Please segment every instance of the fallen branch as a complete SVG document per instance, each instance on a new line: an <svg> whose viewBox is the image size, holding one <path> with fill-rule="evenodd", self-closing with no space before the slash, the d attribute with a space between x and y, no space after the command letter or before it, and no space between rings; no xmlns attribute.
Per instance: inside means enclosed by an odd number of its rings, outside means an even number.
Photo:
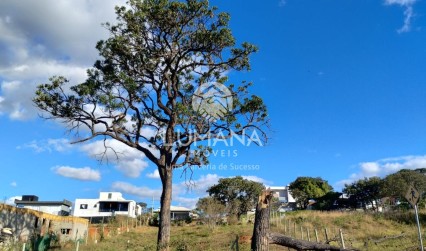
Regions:
<svg viewBox="0 0 426 251"><path fill-rule="evenodd" d="M337 236L333 238L326 241L325 244L330 244L332 242L338 242L339 240L339 239Z"/></svg>
<svg viewBox="0 0 426 251"><path fill-rule="evenodd" d="M283 246L295 249L299 251L304 250L316 250L345 251L355 251L359 249L344 249L339 247L333 246L327 244L312 242L311 241L299 240L281 234L275 233L270 233L268 234L269 244L274 244Z"/></svg>
<svg viewBox="0 0 426 251"><path fill-rule="evenodd" d="M381 238L377 239L370 239L367 241L372 242L377 245L377 244L388 240L397 239L403 237L407 236L406 235L405 233L402 233L397 235L391 236L385 236Z"/></svg>

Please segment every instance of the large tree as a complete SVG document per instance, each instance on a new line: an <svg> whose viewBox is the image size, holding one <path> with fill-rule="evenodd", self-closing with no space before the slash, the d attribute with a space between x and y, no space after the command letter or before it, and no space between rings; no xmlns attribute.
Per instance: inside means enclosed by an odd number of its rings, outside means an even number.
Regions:
<svg viewBox="0 0 426 251"><path fill-rule="evenodd" d="M308 205L310 199L316 199L321 197L325 195L334 189L329 185L327 181L319 177L315 178L311 177L299 177L289 185L290 192L295 199L298 204L302 209L306 209Z"/></svg>
<svg viewBox="0 0 426 251"><path fill-rule="evenodd" d="M217 224L217 223L221 221L222 217L226 214L226 207L221 202L216 199L212 197L205 197L199 199L196 206L201 220L203 220L210 228L214 228Z"/></svg>
<svg viewBox="0 0 426 251"><path fill-rule="evenodd" d="M34 101L45 117L62 121L76 134L75 142L85 142L101 138L111 138L140 151L141 157L145 157L158 167L162 185L160 220L157 246L159 250L168 250L170 237L170 207L172 195L172 184L173 170L178 167L190 167L208 163L207 153L212 150L207 144L213 140L226 140L238 134L242 143L241 136L252 137L257 144L267 140L263 128L267 119L266 108L261 98L249 94L247 90L250 82L228 83L227 73L233 70L240 71L250 70L249 56L257 50L255 46L245 42L236 47L235 39L228 27L229 15L209 6L208 1L129 0L127 7L116 7L117 23L104 25L111 35L108 39L97 43L100 58L88 72L88 77L85 82L71 84L66 77L51 77L50 82L39 86Z"/></svg>
<svg viewBox="0 0 426 251"><path fill-rule="evenodd" d="M362 179L361 179L350 184L345 184L343 192L351 196L350 199L355 201L355 203L361 203L366 210L367 205L371 205L374 209L378 210L378 205L382 196L382 190L381 192L383 181L380 177L371 177Z"/></svg>
<svg viewBox="0 0 426 251"><path fill-rule="evenodd" d="M238 176L231 178L223 178L219 179L218 184L214 185L207 190L208 194L222 203L227 207L227 212L231 215L237 216L238 218L245 213L250 210L255 208L258 198L264 187L261 183L245 179L240 176Z"/></svg>
<svg viewBox="0 0 426 251"><path fill-rule="evenodd" d="M426 176L424 173L424 169L419 169L413 170L403 169L395 173L389 175L384 178L383 182L382 191L382 195L385 196L394 198L398 200L405 200L405 195L409 189L412 184L422 195L426 192Z"/></svg>

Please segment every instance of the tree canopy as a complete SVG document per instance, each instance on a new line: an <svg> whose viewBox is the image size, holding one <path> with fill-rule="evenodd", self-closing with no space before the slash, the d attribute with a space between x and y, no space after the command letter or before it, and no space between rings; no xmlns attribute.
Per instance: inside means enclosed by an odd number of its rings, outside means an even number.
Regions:
<svg viewBox="0 0 426 251"><path fill-rule="evenodd" d="M350 196L350 199L362 204L365 208L367 205L371 205L376 210L378 206L382 195L381 187L382 189L383 180L378 177L369 177L371 178L366 178L356 181L351 184L345 184L345 189L344 187L343 192ZM355 206L357 205L352 205Z"/></svg>
<svg viewBox="0 0 426 251"><path fill-rule="evenodd" d="M240 176L230 178L223 178L219 179L218 184L214 185L207 190L208 194L222 203L227 207L227 212L232 215L235 215L239 218L243 214L250 210L255 208L259 195L264 188L263 184L253 181L245 179Z"/></svg>
<svg viewBox="0 0 426 251"><path fill-rule="evenodd" d="M226 206L216 199L212 197L203 197L205 198L200 198L197 203L196 207L201 220L203 220L210 228L214 228L215 227L217 223L221 222L222 217L224 217L226 213Z"/></svg>
<svg viewBox="0 0 426 251"><path fill-rule="evenodd" d="M411 170L403 169L395 173L386 176L383 182L382 193L383 197L387 196L388 197L392 197L401 200L405 200L404 197L408 190L410 185L412 185L422 194L426 192L426 177L424 173L424 169Z"/></svg>
<svg viewBox="0 0 426 251"><path fill-rule="evenodd" d="M327 181L319 177L315 178L311 177L299 177L289 185L290 192L295 199L298 204L301 208L306 209L308 205L309 199L316 199L321 197L325 195L334 189L329 185Z"/></svg>
<svg viewBox="0 0 426 251"><path fill-rule="evenodd" d="M172 195L173 168L198 166L208 163L208 153L211 148L206 141L213 139L225 140L240 134L250 139L256 131L256 144L267 140L264 128L268 120L266 108L261 98L248 92L249 82L232 83L228 79L228 71L250 71L249 56L258 50L254 45L244 42L236 47L236 40L228 26L230 14L220 12L214 7L210 7L208 1L189 0L183 1L153 0L129 0L127 6L116 7L117 20L115 24L106 23L105 27L110 35L108 39L99 41L96 46L101 56L87 72L88 76L84 83L71 83L65 76L53 76L48 83L40 85L33 101L47 119L57 119L65 124L71 133L75 133L75 142L85 142L90 140L111 138L140 151L141 157L145 157L158 167L163 189L160 202L161 206L158 239L158 249L168 250L170 237L170 206ZM219 94L219 103L215 94Z"/></svg>

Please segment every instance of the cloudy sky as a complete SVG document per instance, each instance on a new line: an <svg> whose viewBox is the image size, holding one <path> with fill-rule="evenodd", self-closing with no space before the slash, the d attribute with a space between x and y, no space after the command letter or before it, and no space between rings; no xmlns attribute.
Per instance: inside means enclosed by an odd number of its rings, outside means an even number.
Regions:
<svg viewBox="0 0 426 251"><path fill-rule="evenodd" d="M426 167L426 2L417 0L334 0L220 1L210 2L231 14L231 29L239 42L248 41L257 45L261 50L252 58L252 72L229 75L232 81L245 79L256 83L252 91L263 97L269 108L272 127L270 133L271 141L263 147L218 145L211 159L211 165L191 172L175 171L173 204L192 207L198 198L205 195L205 190L220 178L238 175L270 185L286 185L299 176L320 176L327 180L339 191L344 183L375 175L383 176L401 169ZM50 76L65 75L75 84L84 80L86 71L98 57L95 42L108 36L101 24L115 21L114 7L126 1L98 0L53 1L41 0L1 0L0 6L0 158L0 199L4 200L25 194L36 194L43 200L55 200L97 197L100 191L120 191L127 198L158 204L161 186L156 169L142 154L113 141L95 141L84 144L70 144L72 138L58 122L42 120L31 101L37 85L48 81ZM119 161L112 152L104 152L104 143L120 151ZM247 166L255 167L246 171Z"/></svg>

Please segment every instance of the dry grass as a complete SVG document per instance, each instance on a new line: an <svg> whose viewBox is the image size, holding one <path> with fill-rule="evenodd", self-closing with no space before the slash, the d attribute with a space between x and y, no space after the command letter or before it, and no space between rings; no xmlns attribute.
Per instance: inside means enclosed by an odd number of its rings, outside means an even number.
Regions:
<svg viewBox="0 0 426 251"><path fill-rule="evenodd" d="M346 246L350 246L364 250L406 250L417 246L418 241L416 227L415 225L399 223L395 221L386 219L383 214L376 214L360 212L330 212L308 211L300 211L287 215L285 224L273 228L274 231L278 231L284 233L287 224L287 232L294 236L294 222L297 226L296 231L296 237L301 238L301 233L300 226L304 229L304 234L305 240L307 235L307 228L310 232L311 240L315 240L314 233L315 228L318 233L320 241L325 241L325 227L329 234L329 238L333 238L338 239L339 229L342 229ZM405 236L395 239L391 239L377 243L375 242L386 237L402 235L401 234ZM333 241L331 245L340 245L339 241Z"/></svg>
<svg viewBox="0 0 426 251"><path fill-rule="evenodd" d="M271 225L272 231L294 235L294 226L296 222L296 238L301 238L301 226L303 230L304 239L307 239L307 229L309 229L311 241L315 240L314 228L318 231L320 241L324 241L324 229L327 228L330 238L336 236L341 228L344 234L346 246L352 246L364 250L415 250L418 245L416 226L388 220L382 215L367 214L362 212L334 212L300 211L288 214L279 221L273 219ZM249 224L244 224L229 226L219 226L213 230L204 225L191 224L184 226L172 226L171 251L202 251L231 250L231 245L235 241L236 235L240 236L239 250L244 251L250 250L250 241L253 225ZM115 237L111 237L97 244L91 243L80 245L80 251L92 251L145 250L155 250L157 227L140 227ZM376 244L373 242L386 236L394 236L404 233L404 237L385 241ZM287 250L289 249L272 245L270 251ZM340 245L336 240L331 245ZM65 250L76 250L72 246Z"/></svg>

